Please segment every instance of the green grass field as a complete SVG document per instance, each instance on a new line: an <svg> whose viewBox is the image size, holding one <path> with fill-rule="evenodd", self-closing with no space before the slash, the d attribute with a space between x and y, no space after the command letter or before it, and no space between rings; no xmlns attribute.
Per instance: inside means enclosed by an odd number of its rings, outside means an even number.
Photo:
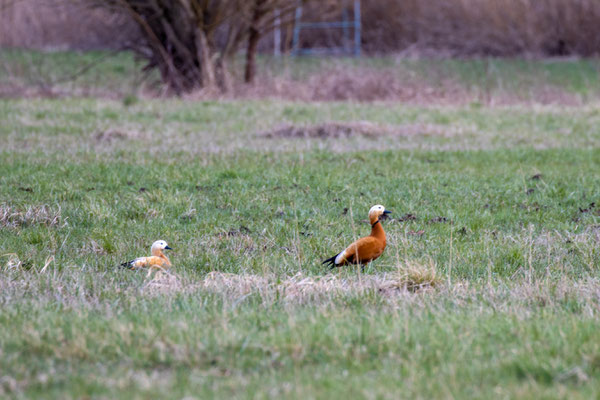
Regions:
<svg viewBox="0 0 600 400"><path fill-rule="evenodd" d="M580 105L600 102L600 61L596 59L554 59L542 60L496 59L465 60L457 59L407 59L390 56L369 58L289 58L275 59L264 55L258 58L259 65L258 84L250 89L234 85L233 98L252 98L270 96L299 100L376 100L382 98L390 100L417 100L421 103L471 104L511 104L515 103ZM110 53L98 51L84 53L11 50L0 48L0 97L36 96L55 97L68 96L125 99L126 104L140 96L144 97L160 95L164 92L158 82L158 73L141 74L144 62L127 53ZM242 57L233 60L232 77L241 79L243 61Z"/></svg>
<svg viewBox="0 0 600 400"><path fill-rule="evenodd" d="M66 98L54 99L0 99L0 396L11 398L460 398L597 398L600 393L600 114L596 101L587 100L578 107L530 103L494 107L476 102L461 104L359 103L350 102L306 103L277 100L188 101L173 99ZM330 272L319 263L370 230L365 213L379 202L395 213L385 224L389 244L383 256L361 272L352 267ZM172 276L157 277L118 268L119 263L147 253L153 240L164 239L174 248ZM469 77L480 61L463 62L466 67L448 61L438 72ZM435 276L431 286L408 290L426 268ZM551 84L568 91L579 78L567 75ZM600 87L591 72L581 93ZM501 73L528 81L528 75L508 67ZM593 62L573 62L577 71L593 68ZM117 82L132 79L127 69L117 72Z"/></svg>

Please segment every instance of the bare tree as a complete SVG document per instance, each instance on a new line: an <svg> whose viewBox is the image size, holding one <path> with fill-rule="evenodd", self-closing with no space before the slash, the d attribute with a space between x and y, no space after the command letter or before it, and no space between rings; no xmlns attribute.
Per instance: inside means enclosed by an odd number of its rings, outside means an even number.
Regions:
<svg viewBox="0 0 600 400"><path fill-rule="evenodd" d="M298 0L83 0L93 5L126 15L138 25L144 39L139 43L133 43L131 48L148 60L147 69L157 68L160 72L162 79L175 93L179 94L200 88L217 88L223 91L229 90L231 83L228 67L231 59L247 40L245 80L252 83L256 74L256 56L259 40L273 28L275 22L274 11L278 9L278 14L284 23L290 22Z"/></svg>
<svg viewBox="0 0 600 400"><path fill-rule="evenodd" d="M132 43L131 48L149 61L145 69L158 69L164 82L175 92L179 94L202 87L226 87L226 77L217 71L217 66L224 66L223 60L233 52L237 44L241 40L240 33L235 24L228 23L228 39L223 43L217 43L215 36L216 32L239 11L239 7L243 0L223 0L219 1L203 0L179 0L175 1L155 0L88 0L95 6L107 8L127 16L139 26L143 39L140 43ZM220 75L221 81L216 80Z"/></svg>

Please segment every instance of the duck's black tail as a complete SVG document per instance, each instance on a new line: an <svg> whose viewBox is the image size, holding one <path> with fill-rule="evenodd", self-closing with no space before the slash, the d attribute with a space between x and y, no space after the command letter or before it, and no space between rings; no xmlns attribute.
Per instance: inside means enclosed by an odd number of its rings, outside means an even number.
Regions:
<svg viewBox="0 0 600 400"><path fill-rule="evenodd" d="M120 264L121 267L129 269L133 269L133 261L135 260L133 260Z"/></svg>
<svg viewBox="0 0 600 400"><path fill-rule="evenodd" d="M336 267L335 263L335 259L339 254L339 253L334 256L323 261L322 264L331 266L330 267L330 269L334 269Z"/></svg>

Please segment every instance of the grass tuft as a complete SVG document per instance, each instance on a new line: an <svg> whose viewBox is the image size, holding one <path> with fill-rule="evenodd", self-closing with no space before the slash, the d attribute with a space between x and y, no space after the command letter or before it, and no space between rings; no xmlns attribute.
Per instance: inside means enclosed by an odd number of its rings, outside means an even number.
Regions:
<svg viewBox="0 0 600 400"><path fill-rule="evenodd" d="M60 206L55 209L47 205L28 206L24 208L20 208L8 205L9 204L0 204L0 227L17 228L38 225L49 227L63 227L66 223L62 218Z"/></svg>
<svg viewBox="0 0 600 400"><path fill-rule="evenodd" d="M433 259L429 258L426 261L406 260L398 266L390 287L393 288L415 292L432 288L439 286L441 283L441 279L437 271L436 265Z"/></svg>

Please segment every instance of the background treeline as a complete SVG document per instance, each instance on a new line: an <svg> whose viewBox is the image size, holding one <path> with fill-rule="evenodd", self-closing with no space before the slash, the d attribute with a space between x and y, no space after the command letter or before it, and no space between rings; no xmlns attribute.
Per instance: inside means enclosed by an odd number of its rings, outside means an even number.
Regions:
<svg viewBox="0 0 600 400"><path fill-rule="evenodd" d="M535 56L596 55L600 52L600 0L371 0L362 2L363 50L369 53L412 52L436 51L455 56L488 55L499 56L531 55ZM119 17L104 10L83 8L78 0L0 0L0 45L10 47L80 49L126 47L137 39L137 27ZM334 30L312 30L302 33L302 45L340 45L341 33ZM318 4L305 9L305 18L312 20L335 17L333 12L323 13ZM291 47L292 28L284 26L282 45L284 51ZM267 51L273 44L268 35L262 38L260 46L262 51Z"/></svg>

